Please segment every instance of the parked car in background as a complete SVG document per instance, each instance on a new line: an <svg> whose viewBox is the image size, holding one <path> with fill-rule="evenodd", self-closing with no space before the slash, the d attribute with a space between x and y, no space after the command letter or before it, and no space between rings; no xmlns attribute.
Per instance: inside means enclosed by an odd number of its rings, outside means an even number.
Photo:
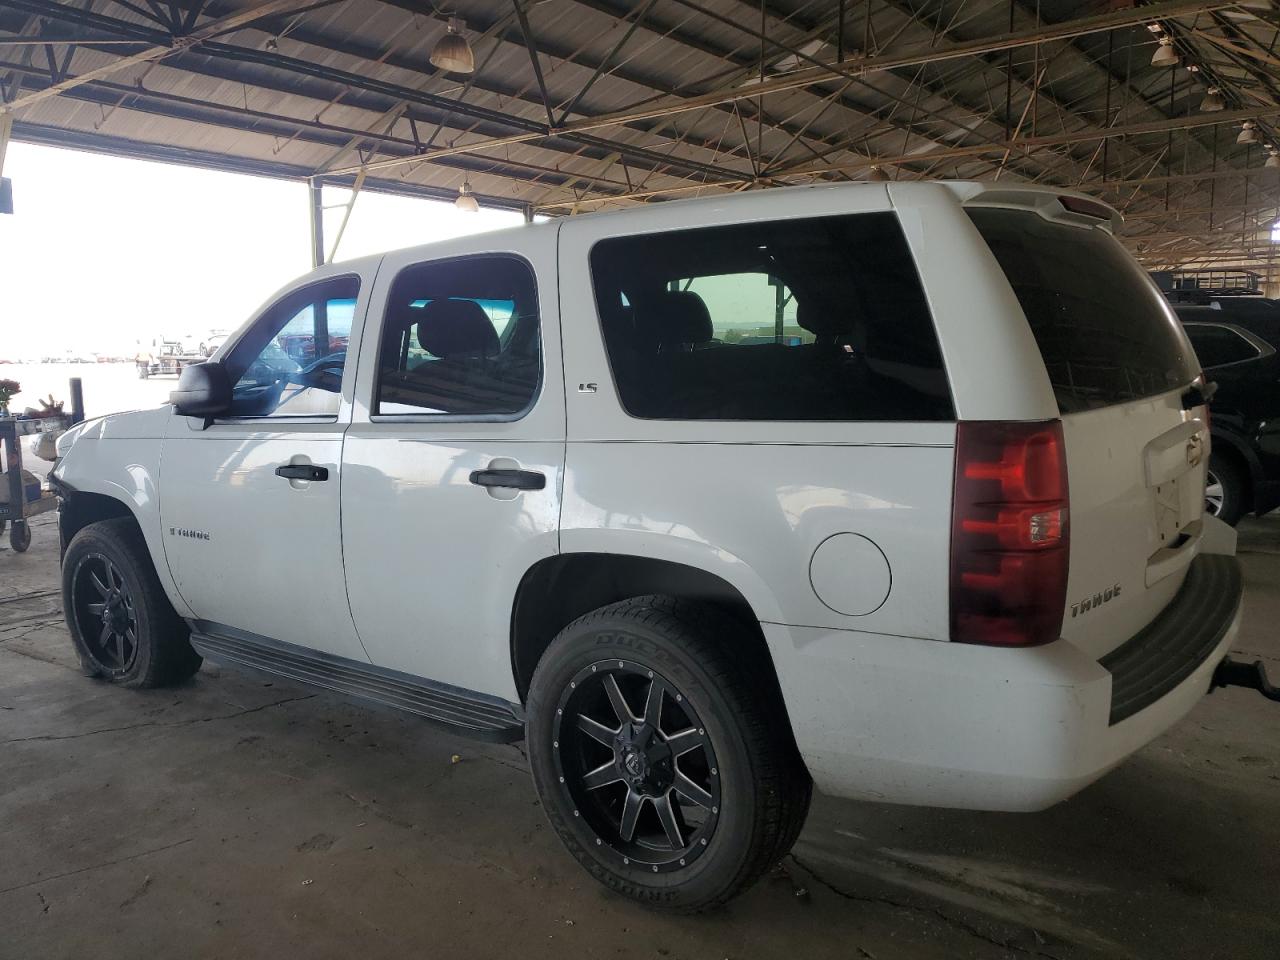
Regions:
<svg viewBox="0 0 1280 960"><path fill-rule="evenodd" d="M205 337L199 347L201 356L210 357L223 345L229 335L225 332L215 332Z"/></svg>
<svg viewBox="0 0 1280 960"><path fill-rule="evenodd" d="M1206 487L1206 509L1233 526L1246 514L1262 515L1280 506L1280 356L1275 345L1280 342L1280 314L1269 301L1239 299L1237 303L1225 302L1220 306L1179 305L1174 308L1208 377L1218 384L1211 402L1212 449Z"/></svg>
<svg viewBox="0 0 1280 960"><path fill-rule="evenodd" d="M1077 792L1177 722L1207 693L1238 631L1243 586L1230 529L1203 512L1208 429L1204 379L1188 339L1156 288L1112 234L1119 215L1089 197L1015 184L893 182L772 190L572 218L325 266L289 285L209 361L186 368L168 406L83 423L57 442L64 609L73 644L88 674L129 687L186 680L207 656L391 706L480 739L524 740L540 804L569 852L609 889L653 906L686 912L723 904L779 861L802 830L813 785L839 797L1012 812L1041 810Z"/></svg>

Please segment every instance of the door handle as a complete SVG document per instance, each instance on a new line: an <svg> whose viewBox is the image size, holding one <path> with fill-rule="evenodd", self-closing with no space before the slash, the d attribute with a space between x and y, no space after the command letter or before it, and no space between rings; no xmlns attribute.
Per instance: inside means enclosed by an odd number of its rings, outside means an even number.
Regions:
<svg viewBox="0 0 1280 960"><path fill-rule="evenodd" d="M507 488L519 490L540 490L546 487L546 477L540 472L516 469L488 469L471 471L470 482L476 485L489 488Z"/></svg>
<svg viewBox="0 0 1280 960"><path fill-rule="evenodd" d="M310 464L286 464L276 468L274 475L291 480L318 481L327 481L329 474L328 468L315 466Z"/></svg>

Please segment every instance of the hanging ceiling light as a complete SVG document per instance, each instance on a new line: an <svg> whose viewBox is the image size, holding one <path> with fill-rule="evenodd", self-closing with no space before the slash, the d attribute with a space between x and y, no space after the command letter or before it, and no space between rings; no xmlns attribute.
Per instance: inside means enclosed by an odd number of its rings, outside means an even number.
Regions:
<svg viewBox="0 0 1280 960"><path fill-rule="evenodd" d="M1225 103L1218 88L1216 87L1209 87L1200 105L1199 109L1203 112L1215 112L1225 110Z"/></svg>
<svg viewBox="0 0 1280 960"><path fill-rule="evenodd" d="M874 182L883 182L891 180L889 176L879 165L874 165L869 168L867 179Z"/></svg>
<svg viewBox="0 0 1280 960"><path fill-rule="evenodd" d="M1152 58L1150 65L1160 67L1173 67L1179 63L1179 57L1173 46L1170 38L1162 36L1159 40L1159 45Z"/></svg>
<svg viewBox="0 0 1280 960"><path fill-rule="evenodd" d="M1237 144L1252 144L1257 142L1257 137L1255 131L1256 124L1252 121L1245 121L1242 126L1242 129L1237 138Z"/></svg>
<svg viewBox="0 0 1280 960"><path fill-rule="evenodd" d="M464 181L458 196L455 200L455 207L460 210L473 213L478 212L480 208L477 200L468 181Z"/></svg>
<svg viewBox="0 0 1280 960"><path fill-rule="evenodd" d="M471 74L475 69L475 59L470 44L461 32L463 25L459 18L450 18L447 32L436 44L429 58L432 65L441 70L452 73Z"/></svg>

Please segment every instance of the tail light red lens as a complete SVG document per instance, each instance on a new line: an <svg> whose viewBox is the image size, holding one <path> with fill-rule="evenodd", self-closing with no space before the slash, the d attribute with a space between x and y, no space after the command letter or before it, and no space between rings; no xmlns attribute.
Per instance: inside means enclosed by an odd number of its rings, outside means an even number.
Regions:
<svg viewBox="0 0 1280 960"><path fill-rule="evenodd" d="M1069 555L1069 510L1065 450L1061 421L1036 422L960 421L957 430L951 554L951 635L952 641L999 646L1029 646L1051 642L1059 637L1065 603Z"/></svg>

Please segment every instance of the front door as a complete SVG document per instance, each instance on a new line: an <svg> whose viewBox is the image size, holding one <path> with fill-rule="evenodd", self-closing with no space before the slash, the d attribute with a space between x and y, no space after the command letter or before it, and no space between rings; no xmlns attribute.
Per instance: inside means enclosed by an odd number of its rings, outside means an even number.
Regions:
<svg viewBox="0 0 1280 960"><path fill-rule="evenodd" d="M344 550L351 611L370 659L378 665L515 701L510 655L511 604L523 574L538 561L557 553L561 478L564 458L564 405L560 370L554 246L545 240L546 250L463 255L424 262L408 253L385 258L362 346L354 416L344 447L342 503ZM456 245L463 250L485 242L479 238Z"/></svg>
<svg viewBox="0 0 1280 960"><path fill-rule="evenodd" d="M362 315L366 296L359 274L339 274L286 294L246 328L223 358L234 384L231 415L208 425L198 418L172 416L163 448L159 487L166 557L179 590L199 620L353 659L365 660L346 602L342 560L340 500L343 434L350 417L355 364L345 363L355 315Z"/></svg>

